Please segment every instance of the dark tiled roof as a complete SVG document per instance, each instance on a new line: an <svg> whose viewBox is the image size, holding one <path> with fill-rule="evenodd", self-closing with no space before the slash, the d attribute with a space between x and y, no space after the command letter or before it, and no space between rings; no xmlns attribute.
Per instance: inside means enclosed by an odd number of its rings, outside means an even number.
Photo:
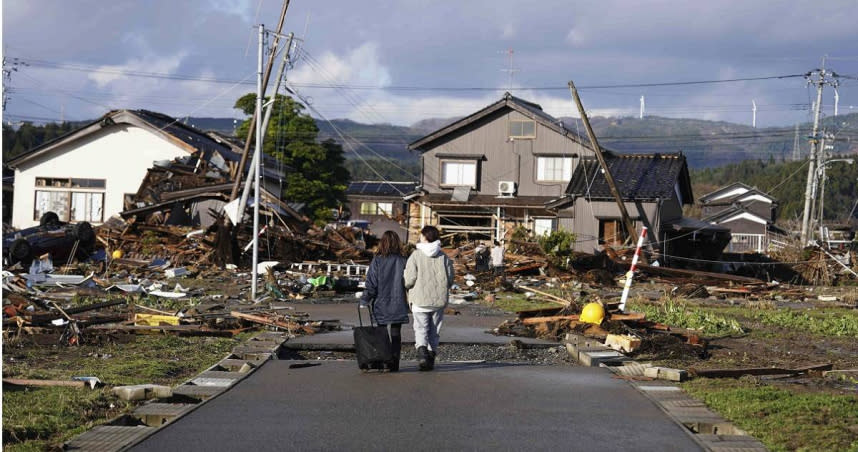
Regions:
<svg viewBox="0 0 858 452"><path fill-rule="evenodd" d="M667 198L672 197L677 183L682 191L684 203L693 202L689 176L685 157L681 154L625 154L605 153L606 161L622 195L625 200ZM566 193L569 195L601 199L614 198L597 161L593 159L583 159L574 172Z"/></svg>
<svg viewBox="0 0 858 452"><path fill-rule="evenodd" d="M164 114L141 109L129 111L151 125L167 133L200 151L207 156L212 152L217 152L221 154L225 160L232 161L240 161L241 155L235 152L226 143L220 143L200 130L184 124L179 120Z"/></svg>
<svg viewBox="0 0 858 452"><path fill-rule="evenodd" d="M395 182L373 181L358 181L350 183L346 191L347 195L385 196L394 196L401 197L416 190L418 184L414 182Z"/></svg>

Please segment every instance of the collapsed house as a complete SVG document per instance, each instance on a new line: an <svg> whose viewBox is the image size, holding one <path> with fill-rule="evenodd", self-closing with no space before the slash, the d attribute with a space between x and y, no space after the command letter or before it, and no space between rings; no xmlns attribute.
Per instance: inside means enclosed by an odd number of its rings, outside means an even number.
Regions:
<svg viewBox="0 0 858 452"><path fill-rule="evenodd" d="M411 182L374 181L356 181L350 183L346 191L350 224L365 224L370 232L379 237L387 230L391 230L397 233L402 241L408 240L408 230L407 223L409 205L402 199L405 195L413 192L418 184Z"/></svg>
<svg viewBox="0 0 858 452"><path fill-rule="evenodd" d="M185 165L205 163L209 169L234 176L238 170L241 155L232 144L215 136L208 135L169 116L145 110L114 110L95 121L56 139L45 143L9 161L8 165L15 168L15 185L12 222L13 226L20 229L39 224L39 220L46 212L55 212L61 221L86 221L97 225L131 206L142 181L153 164L164 165L176 158ZM278 176L275 164L265 170L267 189L275 193Z"/></svg>

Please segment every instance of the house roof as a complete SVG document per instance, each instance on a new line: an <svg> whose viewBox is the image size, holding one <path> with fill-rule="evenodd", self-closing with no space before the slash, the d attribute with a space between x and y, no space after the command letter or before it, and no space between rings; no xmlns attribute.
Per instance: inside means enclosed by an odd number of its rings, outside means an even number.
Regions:
<svg viewBox="0 0 858 452"><path fill-rule="evenodd" d="M740 182L736 182L713 191L702 196L698 200L703 204L732 204L737 198L755 194L768 198L774 203L777 203L777 199L773 197L769 194L758 189ZM731 191L736 193L728 195Z"/></svg>
<svg viewBox="0 0 858 452"><path fill-rule="evenodd" d="M431 148L433 143L440 139L458 131L463 128L481 119L501 110L506 109L514 110L544 126L576 142L589 146L589 141L575 133L566 129L558 119L544 112L540 105L512 96L508 91L500 100L472 114L443 127L409 144L408 149L423 152Z"/></svg>
<svg viewBox="0 0 858 452"><path fill-rule="evenodd" d="M419 184L415 182L374 181L356 181L350 183L346 191L346 195L375 196L388 196L401 197L414 191Z"/></svg>
<svg viewBox="0 0 858 452"><path fill-rule="evenodd" d="M657 199L672 198L677 182L681 191L683 204L691 204L694 200L685 156L680 153L658 154L618 154L606 151L605 160L624 200ZM566 191L567 196L579 196L597 199L614 199L598 161L588 158L581 160L574 173Z"/></svg>
<svg viewBox="0 0 858 452"><path fill-rule="evenodd" d="M167 115L146 110L114 110L93 122L34 148L7 162L10 166L14 167L38 157L59 147L77 140L116 124L130 124L142 128L162 137L190 153L201 153L203 159L207 159L216 152L228 161L239 161L241 156L228 145L218 141L193 127L186 125Z"/></svg>
<svg viewBox="0 0 858 452"><path fill-rule="evenodd" d="M769 219L761 216L753 212L740 204L736 204L732 206L706 218L703 218L703 221L715 224L721 224L727 220L735 219L736 216L742 216L746 218L750 216L758 220L757 222L761 224L765 223L768 230L782 234L786 234L786 232L777 226Z"/></svg>

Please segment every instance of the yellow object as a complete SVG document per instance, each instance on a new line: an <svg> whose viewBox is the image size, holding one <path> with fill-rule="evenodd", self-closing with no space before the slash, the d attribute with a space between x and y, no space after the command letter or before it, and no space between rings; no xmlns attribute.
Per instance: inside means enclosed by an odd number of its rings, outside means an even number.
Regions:
<svg viewBox="0 0 858 452"><path fill-rule="evenodd" d="M134 321L135 325L149 326L172 325L179 325L179 317L166 315L152 314L136 313Z"/></svg>
<svg viewBox="0 0 858 452"><path fill-rule="evenodd" d="M600 304L595 302L591 302L584 306L580 315L579 320L582 322L600 325L605 317L605 312L604 307Z"/></svg>
<svg viewBox="0 0 858 452"><path fill-rule="evenodd" d="M118 259L122 258L124 254L122 250L118 249L114 251L113 250L112 257L114 259Z"/></svg>

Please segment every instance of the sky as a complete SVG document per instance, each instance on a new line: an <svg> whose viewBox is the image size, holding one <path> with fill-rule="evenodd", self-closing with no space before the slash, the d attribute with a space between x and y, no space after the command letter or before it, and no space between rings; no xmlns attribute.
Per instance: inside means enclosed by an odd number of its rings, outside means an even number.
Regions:
<svg viewBox="0 0 858 452"><path fill-rule="evenodd" d="M811 119L812 89L803 77L685 85L626 87L630 85L801 75L820 67L826 54L825 67L845 76L839 79L839 113L858 112L858 79L858 54L857 2L853 0L719 0L715 2L648 0L556 1L376 1L292 0L283 30L298 37L286 83L311 106L314 116L351 119L358 122L409 125L423 119L465 116L501 98L505 91L538 103L552 116L579 116L566 86L571 79L578 87L589 115L638 117L643 95L646 115L707 119L752 124L752 101L757 105L757 126L788 126ZM7 0L2 2L4 70L15 69L3 80L8 98L4 122L94 119L113 109L142 108L179 116L243 118L232 106L241 95L255 91L258 23L274 30L282 4L281 0ZM827 86L823 98L823 114L833 115L834 90Z"/></svg>

